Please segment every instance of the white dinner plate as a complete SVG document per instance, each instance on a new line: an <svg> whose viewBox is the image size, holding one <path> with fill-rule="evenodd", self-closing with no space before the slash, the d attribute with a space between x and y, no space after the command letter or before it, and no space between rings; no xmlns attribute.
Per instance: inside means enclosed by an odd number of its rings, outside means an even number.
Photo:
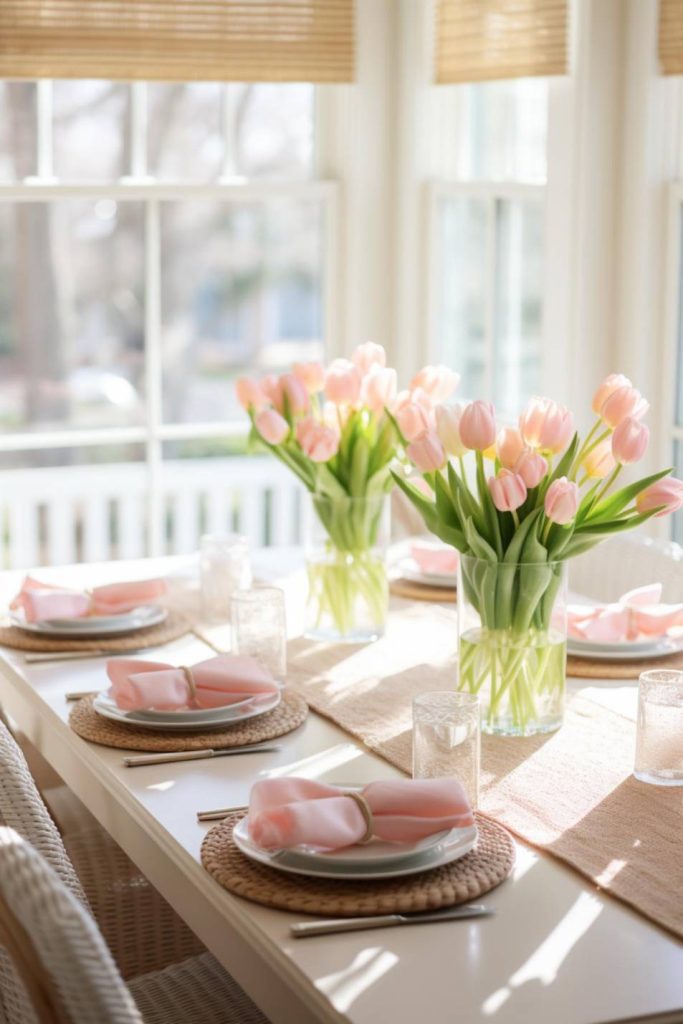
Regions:
<svg viewBox="0 0 683 1024"><path fill-rule="evenodd" d="M683 651L683 636L660 638L646 642L631 642L625 641L620 644L598 644L585 642L572 637L568 638L567 645L567 653L575 657L593 660L620 661L629 661L665 657Z"/></svg>
<svg viewBox="0 0 683 1024"><path fill-rule="evenodd" d="M302 875L344 880L381 879L410 875L442 866L462 857L474 847L477 837L476 826L446 830L415 843L401 844L373 840L367 844L329 852L313 852L304 847L281 851L266 851L252 841L248 833L248 817L244 817L233 830L234 842L244 855L257 862L281 871Z"/></svg>
<svg viewBox="0 0 683 1024"><path fill-rule="evenodd" d="M453 589L457 584L457 571L452 573L430 573L422 571L416 561L411 557L405 557L398 562L397 568L403 578L413 582L429 586L440 587L446 589Z"/></svg>
<svg viewBox="0 0 683 1024"><path fill-rule="evenodd" d="M22 610L9 614L12 624L23 631L44 636L78 639L112 636L133 632L160 624L167 618L168 611L164 608L154 604L140 606L128 612L116 615L79 617L75 618L46 620L34 623L27 622Z"/></svg>
<svg viewBox="0 0 683 1024"><path fill-rule="evenodd" d="M93 703L94 708L101 716L129 725L159 731L204 731L240 723L267 713L275 709L282 699L282 692L277 693L267 698L250 698L239 703L220 708L192 710L182 709L174 712L122 711L107 693L98 694Z"/></svg>

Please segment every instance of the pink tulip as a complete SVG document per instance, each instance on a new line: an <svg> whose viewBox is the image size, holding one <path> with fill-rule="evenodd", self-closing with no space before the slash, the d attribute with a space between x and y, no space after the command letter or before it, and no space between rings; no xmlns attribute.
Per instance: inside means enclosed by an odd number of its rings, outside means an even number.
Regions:
<svg viewBox="0 0 683 1024"><path fill-rule="evenodd" d="M445 450L437 434L430 430L423 430L407 448L408 456L421 473L425 473L440 470L446 463L447 459Z"/></svg>
<svg viewBox="0 0 683 1024"><path fill-rule="evenodd" d="M577 484L566 477L560 477L551 484L546 494L544 503L545 513L549 520L560 525L566 525L575 517L579 503L579 490Z"/></svg>
<svg viewBox="0 0 683 1024"><path fill-rule="evenodd" d="M588 477L592 479L604 479L607 475L613 471L616 465L612 452L612 444L610 438L606 438L598 444L590 451L585 456L582 461L583 468Z"/></svg>
<svg viewBox="0 0 683 1024"><path fill-rule="evenodd" d="M631 381L621 373L610 373L604 380L595 392L592 402L592 408L595 413L599 415L605 401L617 390L622 387L631 387Z"/></svg>
<svg viewBox="0 0 683 1024"><path fill-rule="evenodd" d="M299 379L306 389L309 394L313 394L322 390L324 383L325 373L324 368L320 362L307 362L305 363L295 363L293 366L293 373Z"/></svg>
<svg viewBox="0 0 683 1024"><path fill-rule="evenodd" d="M626 417L616 428L612 436L612 453L616 461L623 465L631 464L640 460L645 453L649 439L649 428L632 417Z"/></svg>
<svg viewBox="0 0 683 1024"><path fill-rule="evenodd" d="M657 508L661 508L656 517L662 516L676 512L683 507L683 481L670 476L659 480L643 491L636 498L636 507L638 512L642 514Z"/></svg>
<svg viewBox="0 0 683 1024"><path fill-rule="evenodd" d="M496 436L495 410L492 403L484 400L478 400L467 405L462 414L460 421L460 437L463 444L467 449L472 449L483 451L494 444Z"/></svg>
<svg viewBox="0 0 683 1024"><path fill-rule="evenodd" d="M455 391L460 379L459 375L444 365L433 366L429 365L420 370L411 381L411 390L420 389L426 394L433 405L443 402Z"/></svg>
<svg viewBox="0 0 683 1024"><path fill-rule="evenodd" d="M505 427L500 430L496 439L496 453L501 465L508 469L513 469L515 464L525 448L524 441L519 431L515 428Z"/></svg>
<svg viewBox="0 0 683 1024"><path fill-rule="evenodd" d="M489 478L488 485L494 505L500 511L514 511L524 503L527 495L527 486L521 476L503 467L499 472L497 476Z"/></svg>
<svg viewBox="0 0 683 1024"><path fill-rule="evenodd" d="M358 346L353 353L351 358L354 365L355 365L362 376L367 375L375 367L384 368L386 365L386 354L385 349L381 345L371 342L367 342Z"/></svg>
<svg viewBox="0 0 683 1024"><path fill-rule="evenodd" d="M409 442L414 440L421 434L430 429L430 423L428 417L420 405L410 402L400 409L396 414L396 420L403 436Z"/></svg>
<svg viewBox="0 0 683 1024"><path fill-rule="evenodd" d="M261 388L266 397L271 404L274 404L278 393L278 379L274 374L269 374L260 379L260 384Z"/></svg>
<svg viewBox="0 0 683 1024"><path fill-rule="evenodd" d="M616 428L625 418L630 417L641 420L649 408L649 404L642 396L638 390L630 386L622 386L613 391L607 398L601 407L600 415L605 424L612 429Z"/></svg>
<svg viewBox="0 0 683 1024"><path fill-rule="evenodd" d="M537 487L548 471L548 462L542 455L530 448L524 448L514 466L514 473L521 477L527 488L531 489Z"/></svg>
<svg viewBox="0 0 683 1024"><path fill-rule="evenodd" d="M268 398L264 392L260 382L254 378L240 377L235 384L235 389L238 400L241 406L246 410L253 409L258 410L264 407L268 402Z"/></svg>
<svg viewBox="0 0 683 1024"><path fill-rule="evenodd" d="M277 445L284 441L289 432L289 426L286 420L275 409L267 409L260 412L255 419L255 426L261 436L268 444Z"/></svg>
<svg viewBox="0 0 683 1024"><path fill-rule="evenodd" d="M434 411L436 426L436 431L444 447L448 454L457 457L463 457L468 450L462 442L460 434L460 421L465 408L464 404L459 403L451 406L445 405L438 405Z"/></svg>
<svg viewBox="0 0 683 1024"><path fill-rule="evenodd" d="M519 424L521 435L528 446L556 454L566 448L574 433L574 421L572 413L565 407L548 398L533 398L520 417Z"/></svg>
<svg viewBox="0 0 683 1024"><path fill-rule="evenodd" d="M290 415L297 416L307 411L310 403L308 393L300 379L291 372L280 376L277 380L272 401L276 409L283 414L288 410Z"/></svg>
<svg viewBox="0 0 683 1024"><path fill-rule="evenodd" d="M331 427L327 426L311 417L307 417L297 424L296 433L297 440L305 455L314 462L319 463L327 462L337 453L339 446L339 433Z"/></svg>
<svg viewBox="0 0 683 1024"><path fill-rule="evenodd" d="M397 375L396 370L391 368L386 369L376 366L363 378L361 389L361 403L377 413L382 413L385 407L390 406L396 396L397 388Z"/></svg>
<svg viewBox="0 0 683 1024"><path fill-rule="evenodd" d="M353 404L358 400L361 386L361 374L353 363L345 359L335 359L326 371L324 389L326 397L336 404Z"/></svg>

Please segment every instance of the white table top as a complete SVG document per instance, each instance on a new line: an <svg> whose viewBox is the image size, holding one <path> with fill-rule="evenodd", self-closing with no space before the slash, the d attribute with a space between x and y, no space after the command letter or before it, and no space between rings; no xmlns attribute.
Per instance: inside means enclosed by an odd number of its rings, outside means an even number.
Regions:
<svg viewBox="0 0 683 1024"><path fill-rule="evenodd" d="M515 876L484 898L496 916L479 921L446 923L295 940L288 933L289 924L302 918L237 899L220 888L201 867L198 852L207 827L196 824L197 810L246 804L251 783L267 774L297 774L333 782L363 782L399 774L390 764L361 750L347 733L313 713L302 728L282 739L282 749L276 753L129 769L122 767L123 752L86 743L68 728L65 692L101 688L104 679L102 658L27 666L20 652L4 649L1 660L3 706L89 808L275 1024L306 1024L310 1021L376 1024L381 1018L399 1024L495 1021L504 1024L590 1024L667 1014L665 1020L683 1020L683 946L619 902L603 896L559 862L519 844ZM159 560L43 571L40 578L68 580L70 586L151 575L178 567L178 561ZM630 713L634 711L634 685L611 682L591 689L590 695ZM191 635L166 646L163 658L189 665L212 652ZM0 607L15 593L22 574L6 572L0 576ZM262 564L275 577L288 562L271 552Z"/></svg>

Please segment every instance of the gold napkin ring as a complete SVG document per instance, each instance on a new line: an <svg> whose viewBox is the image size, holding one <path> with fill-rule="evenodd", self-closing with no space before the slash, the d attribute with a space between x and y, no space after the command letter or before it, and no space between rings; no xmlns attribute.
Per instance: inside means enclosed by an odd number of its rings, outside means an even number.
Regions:
<svg viewBox="0 0 683 1024"><path fill-rule="evenodd" d="M364 836L359 840L359 844L365 844L369 842L373 836L374 832L372 811L366 799L360 792L354 791L347 791L343 794L355 801L362 813L366 828Z"/></svg>
<svg viewBox="0 0 683 1024"><path fill-rule="evenodd" d="M191 668L187 666L180 666L180 670L183 672L189 691L191 702L196 702L196 685Z"/></svg>

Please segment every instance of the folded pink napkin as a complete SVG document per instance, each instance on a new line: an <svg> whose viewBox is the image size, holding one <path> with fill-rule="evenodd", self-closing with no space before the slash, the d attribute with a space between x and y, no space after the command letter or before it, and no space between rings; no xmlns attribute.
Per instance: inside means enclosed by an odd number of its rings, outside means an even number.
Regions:
<svg viewBox="0 0 683 1024"><path fill-rule="evenodd" d="M570 636L594 642L618 643L622 641L635 641L643 637L655 637L666 636L675 627L683 627L683 604L661 604L662 584L649 584L627 592L615 603L599 605L570 605L568 609L568 631Z"/></svg>
<svg viewBox="0 0 683 1024"><path fill-rule="evenodd" d="M106 668L111 684L109 694L122 710L177 710L190 707L203 709L227 706L248 698L263 698L278 693L278 686L271 674L251 657L226 654L208 659L189 668L136 659L108 660Z"/></svg>
<svg viewBox="0 0 683 1024"><path fill-rule="evenodd" d="M261 780L251 790L248 820L250 838L264 849L287 849L303 844L319 850L339 849L360 842L367 835L367 820L359 804L337 787L306 779L292 777ZM403 779L370 783L361 791L372 817L371 834L380 839L396 842L412 842L443 830L473 825L474 821L471 807L461 784L453 778L418 780Z"/></svg>
<svg viewBox="0 0 683 1024"><path fill-rule="evenodd" d="M413 544L411 548L411 556L423 573L450 574L456 573L458 566L458 553L454 548L422 542Z"/></svg>
<svg viewBox="0 0 683 1024"><path fill-rule="evenodd" d="M122 582L98 587L87 593L46 584L27 575L19 592L10 604L12 609L23 608L27 622L37 622L58 618L76 618L91 615L111 615L122 614L140 605L155 601L167 592L166 582L161 579Z"/></svg>

